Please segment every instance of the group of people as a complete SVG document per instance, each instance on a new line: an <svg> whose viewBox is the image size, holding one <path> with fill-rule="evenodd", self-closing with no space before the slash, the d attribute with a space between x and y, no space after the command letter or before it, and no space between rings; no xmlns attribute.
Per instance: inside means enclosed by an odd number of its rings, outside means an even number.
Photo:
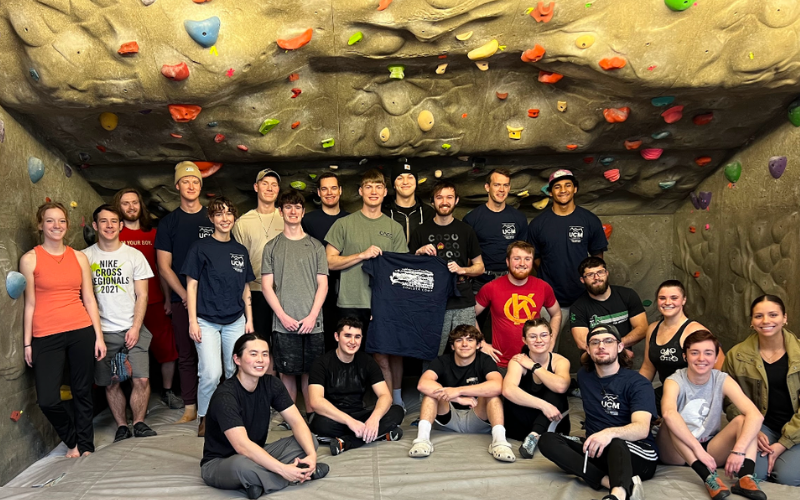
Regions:
<svg viewBox="0 0 800 500"><path fill-rule="evenodd" d="M198 435L205 437L201 477L212 487L245 490L250 498L326 475L330 466L316 461L318 441L327 442L333 456L378 440L400 440L405 407L401 394L403 359L394 349L366 349L368 335L383 335L384 304L373 304L374 261L396 253L440 260L455 284L441 309L442 331L424 332L439 348L424 364L417 388L422 398L418 428L408 456L427 457L434 451L431 429L492 434L488 452L500 462L517 460L506 436L522 441L518 454L529 459L537 452L596 489L608 488L608 500L642 498L642 481L653 477L657 463L689 464L715 499L732 493L765 500L757 482L763 478L800 486L800 341L785 328L787 315L781 299L767 294L754 301L751 312L752 335L724 356L715 335L683 313L687 295L680 281L666 281L656 291L656 302L663 319L649 326L640 297L630 288L612 285L603 256L608 243L598 217L574 203L579 183L570 170L556 170L549 179L552 207L528 224L524 214L506 204L512 173L496 168L486 178L487 201L459 221L453 215L459 199L456 185L444 179L433 186L430 206L416 196L416 170L403 162L391 171L395 196L390 201L383 171L366 171L359 186L362 209L350 215L339 206L343 188L332 171L317 177L320 209L306 214L304 195L294 190L281 191L281 175L267 167L255 178L256 207L240 217L232 201L213 196L204 208L199 201L203 180L199 167L187 160L174 167L180 206L154 226L138 191L126 188L92 214L98 242L78 253L64 243L70 220L63 205L49 201L36 212L43 243L21 257L20 269L26 278L24 329L25 361L34 368L39 405L75 458L93 452L92 383L103 386L118 428L114 441L157 434L144 422L150 393L148 350L161 366L163 403L185 411L179 422L198 421ZM583 354L576 387L571 388L570 362L558 353L560 338L566 329ZM585 413L586 438L570 437L567 394L581 395ZM280 414L293 435L266 445L271 409ZM72 419L60 399L61 374L68 359L75 412ZM406 272L391 283L427 291L431 276ZM631 371L632 345L645 340L645 354L640 371ZM131 378L132 427L126 419L126 398L119 383ZM716 473L718 464L737 479L730 490ZM177 364L181 397L171 391ZM305 406L305 417L296 406L298 388ZM657 394L651 383L657 373L662 384ZM480 328L491 322L491 342ZM723 408L730 422L719 430ZM652 424L663 417L659 432L651 432ZM374 407L363 402L369 390Z"/></svg>

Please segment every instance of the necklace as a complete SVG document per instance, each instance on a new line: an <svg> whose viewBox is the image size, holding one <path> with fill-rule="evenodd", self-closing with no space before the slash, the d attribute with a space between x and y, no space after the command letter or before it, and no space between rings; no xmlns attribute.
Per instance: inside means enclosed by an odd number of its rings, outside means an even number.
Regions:
<svg viewBox="0 0 800 500"><path fill-rule="evenodd" d="M263 221L259 212L256 209L256 213L260 221L262 229L264 230L267 240L271 239L270 238L269 235L269 231L271 228L272 224L274 220L275 214L277 210L273 209L268 228L264 228Z"/></svg>
<svg viewBox="0 0 800 500"><path fill-rule="evenodd" d="M785 352L786 349L782 348L772 353L769 357L766 352L763 350L760 351L762 357L768 364L772 364L776 360L781 358Z"/></svg>
<svg viewBox="0 0 800 500"><path fill-rule="evenodd" d="M50 253L46 250L43 247L43 249L47 255L51 257L57 264L61 264L65 257L67 252L66 247L65 247L64 251L60 256L60 258L58 258L54 255Z"/></svg>

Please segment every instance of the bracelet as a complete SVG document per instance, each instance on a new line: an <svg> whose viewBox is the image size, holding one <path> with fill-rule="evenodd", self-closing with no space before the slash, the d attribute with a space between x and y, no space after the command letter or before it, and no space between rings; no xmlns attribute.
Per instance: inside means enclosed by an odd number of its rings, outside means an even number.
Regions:
<svg viewBox="0 0 800 500"><path fill-rule="evenodd" d="M746 453L742 452L738 452L731 450L730 454L733 454L739 456L746 456Z"/></svg>
<svg viewBox="0 0 800 500"><path fill-rule="evenodd" d="M23 346L24 348L31 347L31 344L27 344L29 345L25 345Z"/></svg>

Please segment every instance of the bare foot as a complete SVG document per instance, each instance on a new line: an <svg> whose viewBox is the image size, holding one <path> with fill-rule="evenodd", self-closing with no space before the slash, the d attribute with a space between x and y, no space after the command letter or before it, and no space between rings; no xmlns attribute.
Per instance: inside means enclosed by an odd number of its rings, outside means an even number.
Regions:
<svg viewBox="0 0 800 500"><path fill-rule="evenodd" d="M88 451L84 452L81 456L82 457L86 457L90 455L91 455L91 453L93 452Z"/></svg>
<svg viewBox="0 0 800 500"><path fill-rule="evenodd" d="M197 419L197 405L186 405L185 410L183 416L175 423L178 424L185 423L193 421Z"/></svg>
<svg viewBox="0 0 800 500"><path fill-rule="evenodd" d="M65 456L67 458L79 458L80 456L77 446L76 447L69 449Z"/></svg>

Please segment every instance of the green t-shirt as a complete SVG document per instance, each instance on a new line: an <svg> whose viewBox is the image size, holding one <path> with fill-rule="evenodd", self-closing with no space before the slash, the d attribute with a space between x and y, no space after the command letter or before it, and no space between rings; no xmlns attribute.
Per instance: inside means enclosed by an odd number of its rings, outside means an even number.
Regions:
<svg viewBox="0 0 800 500"><path fill-rule="evenodd" d="M369 218L359 211L335 221L325 238L328 243L338 250L343 257L359 253L374 245L385 251L403 253L407 253L408 249L402 226L384 214L375 220ZM340 286L337 302L337 306L341 308L371 308L371 290L369 286L369 276L361 270L363 264L359 263L349 268L341 271Z"/></svg>

